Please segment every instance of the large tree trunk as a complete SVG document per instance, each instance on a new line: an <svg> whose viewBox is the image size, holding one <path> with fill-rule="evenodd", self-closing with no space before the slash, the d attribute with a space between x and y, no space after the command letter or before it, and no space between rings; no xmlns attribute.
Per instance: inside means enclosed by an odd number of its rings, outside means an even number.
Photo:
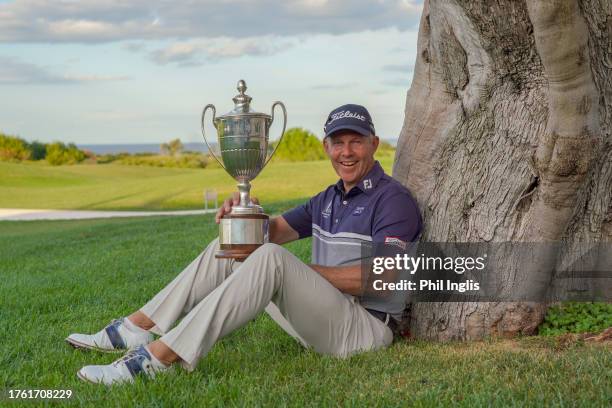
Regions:
<svg viewBox="0 0 612 408"><path fill-rule="evenodd" d="M407 96L405 118L398 144L393 175L410 189L418 201L425 220L423 239L428 241L477 242L517 241L532 242L592 242L612 240L612 140L610 134L612 115L612 1L608 0L498 0L426 0L420 24L417 59L412 84ZM417 303L412 308L411 331L415 336L434 339L475 339L490 335L532 334L543 318L546 305L539 303L490 303ZM552 274L555 264L564 261L557 256L542 256L537 267Z"/></svg>

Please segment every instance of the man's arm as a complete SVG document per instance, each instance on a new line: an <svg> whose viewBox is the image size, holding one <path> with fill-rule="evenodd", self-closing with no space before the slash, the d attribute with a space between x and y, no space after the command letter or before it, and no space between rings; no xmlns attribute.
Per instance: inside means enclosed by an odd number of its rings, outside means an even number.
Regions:
<svg viewBox="0 0 612 408"><path fill-rule="evenodd" d="M309 266L317 272L327 280L335 287L342 292L357 296L362 294L362 276L361 265L330 267L319 265L311 265Z"/></svg>
<svg viewBox="0 0 612 408"><path fill-rule="evenodd" d="M282 216L270 217L269 230L269 241L280 245L289 242L299 239L299 235L287 222Z"/></svg>

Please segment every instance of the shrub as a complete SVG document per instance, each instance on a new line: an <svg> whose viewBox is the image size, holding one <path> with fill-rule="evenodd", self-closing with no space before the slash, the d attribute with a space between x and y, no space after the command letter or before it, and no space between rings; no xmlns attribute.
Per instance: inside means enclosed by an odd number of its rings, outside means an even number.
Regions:
<svg viewBox="0 0 612 408"><path fill-rule="evenodd" d="M67 145L60 142L53 142L55 143L48 144L46 148L46 159L48 163L52 165L75 164L83 161L86 157L85 153L77 148L74 144L71 143Z"/></svg>
<svg viewBox="0 0 612 408"><path fill-rule="evenodd" d="M205 168L208 164L208 160L207 156L200 154L185 154L177 156L151 155L131 155L125 156L117 160L117 163L127 165L136 165L144 166L165 167L188 168Z"/></svg>
<svg viewBox="0 0 612 408"><path fill-rule="evenodd" d="M84 163L93 164L97 164L97 157L96 155L93 151L89 150L82 150L82 151L85 156Z"/></svg>
<svg viewBox="0 0 612 408"><path fill-rule="evenodd" d="M31 159L34 160L41 160L45 159L46 155L46 149L47 145L43 143L37 141L33 141L33 142L27 144L27 146L31 153Z"/></svg>
<svg viewBox="0 0 612 408"><path fill-rule="evenodd" d="M28 149L27 144L23 139L13 136L11 136L0 133L0 160L9 161L17 161L28 160L31 156L31 151Z"/></svg>
<svg viewBox="0 0 612 408"><path fill-rule="evenodd" d="M175 156L180 155L183 151L183 145L180 139L177 138L172 140L167 143L164 143L160 145L160 152L162 155L166 155Z"/></svg>
<svg viewBox="0 0 612 408"><path fill-rule="evenodd" d="M292 161L307 161L322 160L326 158L321 142L313 133L301 128L292 128L287 130L275 154L275 158L279 160ZM276 145L278 141L273 144Z"/></svg>
<svg viewBox="0 0 612 408"><path fill-rule="evenodd" d="M119 153L115 154L111 153L99 155L96 156L96 160L98 164L105 164L120 160L124 158L129 156L129 153L123 152Z"/></svg>
<svg viewBox="0 0 612 408"><path fill-rule="evenodd" d="M568 302L549 308L547 313L544 322L539 328L539 335L554 335L568 333L598 332L612 326L612 304L599 302Z"/></svg>
<svg viewBox="0 0 612 408"><path fill-rule="evenodd" d="M385 140L380 140L378 148L376 154L377 157L384 157L393 156L395 153L395 147L388 142L384 141Z"/></svg>

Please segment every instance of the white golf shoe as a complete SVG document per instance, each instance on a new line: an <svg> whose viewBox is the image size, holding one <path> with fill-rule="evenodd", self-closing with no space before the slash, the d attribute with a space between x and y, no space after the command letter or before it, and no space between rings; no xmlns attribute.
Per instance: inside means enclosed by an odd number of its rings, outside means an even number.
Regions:
<svg viewBox="0 0 612 408"><path fill-rule="evenodd" d="M126 350L150 343L153 339L153 334L133 324L127 318L115 319L107 326L99 332L92 335L73 333L68 336L65 341L75 348L84 349L90 349L105 352L114 353L125 352Z"/></svg>
<svg viewBox="0 0 612 408"><path fill-rule="evenodd" d="M163 364L150 353L146 346L140 346L129 352L123 357L108 365L96 365L86 366L82 368L77 372L77 376L83 380L92 383L110 385L133 382L136 376L143 376L153 378L159 372L166 371L171 368Z"/></svg>

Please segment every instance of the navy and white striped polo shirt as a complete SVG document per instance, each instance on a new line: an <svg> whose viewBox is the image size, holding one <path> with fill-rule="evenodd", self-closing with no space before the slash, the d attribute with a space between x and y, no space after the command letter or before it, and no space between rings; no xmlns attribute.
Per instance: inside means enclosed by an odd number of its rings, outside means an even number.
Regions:
<svg viewBox="0 0 612 408"><path fill-rule="evenodd" d="M312 263L325 266L343 266L359 264L361 257L361 244L365 242L378 243L388 243L398 239L405 242L411 242L417 240L422 228L422 220L416 203L407 189L385 173L377 160L371 171L353 188L345 194L342 180L313 197L305 204L288 211L282 215L292 228L298 232L300 239L312 235ZM366 304L362 301L364 305L396 315L402 311L404 306L394 305Z"/></svg>

